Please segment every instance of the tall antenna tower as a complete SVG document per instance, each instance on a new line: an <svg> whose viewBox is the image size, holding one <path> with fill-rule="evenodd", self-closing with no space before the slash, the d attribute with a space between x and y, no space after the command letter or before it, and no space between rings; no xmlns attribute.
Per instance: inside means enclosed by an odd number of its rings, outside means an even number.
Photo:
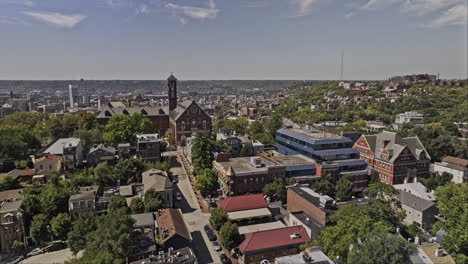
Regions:
<svg viewBox="0 0 468 264"><path fill-rule="evenodd" d="M343 68L344 56L344 52L342 48L341 55L341 62L340 77L340 81L343 81Z"/></svg>

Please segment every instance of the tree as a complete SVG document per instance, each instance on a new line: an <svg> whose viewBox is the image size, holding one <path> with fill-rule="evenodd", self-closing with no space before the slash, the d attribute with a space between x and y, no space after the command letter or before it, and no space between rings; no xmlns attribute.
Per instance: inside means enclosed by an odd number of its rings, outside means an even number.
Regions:
<svg viewBox="0 0 468 264"><path fill-rule="evenodd" d="M31 225L30 230L30 234L32 238L36 243L40 244L48 240L50 234L48 228L48 216L44 214L39 214L34 216Z"/></svg>
<svg viewBox="0 0 468 264"><path fill-rule="evenodd" d="M468 183L456 184L451 183L447 185L437 188L435 195L438 199L437 200L436 205L439 210L440 214L445 220L442 225L447 233L444 238L442 244L448 252L450 254L454 257L457 263L466 263L468 260L468 235L466 231L468 228L468 209L466 205L467 203Z"/></svg>
<svg viewBox="0 0 468 264"><path fill-rule="evenodd" d="M151 189L147 191L146 191L144 195L143 204L144 202L144 208L145 212L154 212L164 207L162 200L162 199L159 193L152 189Z"/></svg>
<svg viewBox="0 0 468 264"><path fill-rule="evenodd" d="M94 170L94 175L97 182L99 186L111 186L115 185L116 181L112 168L107 162L103 162L103 163L98 164Z"/></svg>
<svg viewBox="0 0 468 264"><path fill-rule="evenodd" d="M351 250L350 250L347 263L358 264L411 264L410 256L416 252L416 245L408 243L408 242L398 235L384 233L380 233L369 237L361 244L354 244Z"/></svg>
<svg viewBox="0 0 468 264"><path fill-rule="evenodd" d="M130 205L130 209L132 213L133 214L137 214L144 213L145 209L145 205L143 201L140 197L136 197L132 199Z"/></svg>
<svg viewBox="0 0 468 264"><path fill-rule="evenodd" d="M124 184L128 184L136 182L141 182L142 173L145 171L145 166L143 162L139 159L122 159L117 162L117 163L114 167L114 172L113 174L115 175L116 179L120 180L120 183Z"/></svg>
<svg viewBox="0 0 468 264"><path fill-rule="evenodd" d="M436 190L439 186L444 186L450 183L453 177L453 175L449 173L445 172L441 173L443 174L438 174L432 175L428 178L424 178L418 179L428 190Z"/></svg>
<svg viewBox="0 0 468 264"><path fill-rule="evenodd" d="M333 183L333 179L331 175L327 173L325 173L325 174L321 176L319 182L315 183L312 187L313 190L323 195L327 195L331 197L335 197L335 188Z"/></svg>
<svg viewBox="0 0 468 264"><path fill-rule="evenodd" d="M115 115L110 118L108 123L105 127L105 131L103 135L103 138L106 143L115 147L120 143L131 143L132 145L136 145L136 135L139 134L152 133L152 124L150 120L140 114L136 113L132 115Z"/></svg>
<svg viewBox="0 0 468 264"><path fill-rule="evenodd" d="M7 176L0 178L0 191L4 191L9 190L16 189L21 187L16 180L14 180L12 176L7 175Z"/></svg>
<svg viewBox="0 0 468 264"><path fill-rule="evenodd" d="M227 213L225 212L223 208L213 208L211 211L211 215L209 221L210 224L213 229L218 230L228 221Z"/></svg>
<svg viewBox="0 0 468 264"><path fill-rule="evenodd" d="M378 200L378 201L391 202L392 204L399 205L399 202L396 196L398 194L398 190L397 190L391 185L381 182L377 182L379 183L374 183L369 185L364 191L365 194L370 198Z"/></svg>
<svg viewBox="0 0 468 264"><path fill-rule="evenodd" d="M239 154L240 157L250 157L252 155L253 151L253 145L250 143L245 143L242 147Z"/></svg>
<svg viewBox="0 0 468 264"><path fill-rule="evenodd" d="M371 184L380 182L380 180L379 173L377 171L373 170L372 171L369 177L369 184Z"/></svg>
<svg viewBox="0 0 468 264"><path fill-rule="evenodd" d="M197 132L193 141L192 142L192 162L195 170L199 170L212 167L213 157L212 152L216 149L210 134L208 133Z"/></svg>
<svg viewBox="0 0 468 264"><path fill-rule="evenodd" d="M216 173L211 169L207 168L197 172L196 178L196 182L195 187L205 196L214 192L218 186L217 181Z"/></svg>
<svg viewBox="0 0 468 264"><path fill-rule="evenodd" d="M67 235L71 228L70 217L67 213L61 213L56 216L50 221L50 228L53 235L55 239L67 240Z"/></svg>
<svg viewBox="0 0 468 264"><path fill-rule="evenodd" d="M96 264L101 263L125 263L126 258L129 253L129 249L133 243L131 236L133 230L134 220L129 216L119 211L118 212L112 213L98 217L97 222L96 229L87 235L86 249L83 254L81 261L84 263Z"/></svg>
<svg viewBox="0 0 468 264"><path fill-rule="evenodd" d="M114 196L110 198L108 208L108 212L110 213L114 213L118 211L121 211L127 213L129 212L125 198L121 196Z"/></svg>
<svg viewBox="0 0 468 264"><path fill-rule="evenodd" d="M227 249L230 250L238 246L240 241L240 236L237 224L234 224L230 222L225 222L227 223L224 223L220 230L220 241L223 246Z"/></svg>
<svg viewBox="0 0 468 264"><path fill-rule="evenodd" d="M79 129L90 130L98 125L97 122L96 117L93 113L85 112L81 112L77 123Z"/></svg>
<svg viewBox="0 0 468 264"><path fill-rule="evenodd" d="M87 240L87 234L88 234L96 229L96 216L92 213L81 213L78 218L73 224L71 230L68 234L67 244L73 254L75 255L81 250L85 249Z"/></svg>
<svg viewBox="0 0 468 264"><path fill-rule="evenodd" d="M354 193L353 189L354 187L353 183L349 180L349 176L344 176L337 181L336 188L336 199L339 201L345 201L351 199Z"/></svg>
<svg viewBox="0 0 468 264"><path fill-rule="evenodd" d="M294 179L292 178L287 179L281 178L275 178L273 182L265 185L263 189L263 194L269 197L274 201L283 201L283 203L286 199L287 185L295 184L294 183Z"/></svg>

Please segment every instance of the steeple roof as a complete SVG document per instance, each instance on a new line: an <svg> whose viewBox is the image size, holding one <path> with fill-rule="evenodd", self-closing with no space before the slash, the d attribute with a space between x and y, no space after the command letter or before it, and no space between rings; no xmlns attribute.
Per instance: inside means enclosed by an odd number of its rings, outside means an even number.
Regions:
<svg viewBox="0 0 468 264"><path fill-rule="evenodd" d="M176 81L177 79L172 73L171 74L168 78L167 80L170 81Z"/></svg>

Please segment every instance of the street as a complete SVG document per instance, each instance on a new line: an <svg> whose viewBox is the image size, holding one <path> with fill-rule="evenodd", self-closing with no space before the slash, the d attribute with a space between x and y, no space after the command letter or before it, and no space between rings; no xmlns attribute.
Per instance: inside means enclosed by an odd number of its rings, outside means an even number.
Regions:
<svg viewBox="0 0 468 264"><path fill-rule="evenodd" d="M192 248L196 253L199 263L221 263L219 255L213 248L206 234L203 230L204 225L208 224L210 215L209 213L202 213L195 194L191 186L190 180L182 165L182 162L178 156L177 159L171 158L171 171L173 175L178 177L178 182L176 190L182 194L182 201L175 201L175 207L181 209L185 222L193 240ZM165 153L165 156L180 154L178 152L172 151L174 152Z"/></svg>

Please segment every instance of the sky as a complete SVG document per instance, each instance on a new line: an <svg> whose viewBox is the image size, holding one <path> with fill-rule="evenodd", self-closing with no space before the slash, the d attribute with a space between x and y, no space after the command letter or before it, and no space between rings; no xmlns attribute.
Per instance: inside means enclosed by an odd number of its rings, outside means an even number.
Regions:
<svg viewBox="0 0 468 264"><path fill-rule="evenodd" d="M340 78L341 56L343 51L344 64L343 78L349 80L386 79L394 75L421 73L439 74L442 79L467 78L467 0L462 0L0 0L0 79L48 80L79 79L165 79L172 72L181 80L266 79L331 80Z"/></svg>

